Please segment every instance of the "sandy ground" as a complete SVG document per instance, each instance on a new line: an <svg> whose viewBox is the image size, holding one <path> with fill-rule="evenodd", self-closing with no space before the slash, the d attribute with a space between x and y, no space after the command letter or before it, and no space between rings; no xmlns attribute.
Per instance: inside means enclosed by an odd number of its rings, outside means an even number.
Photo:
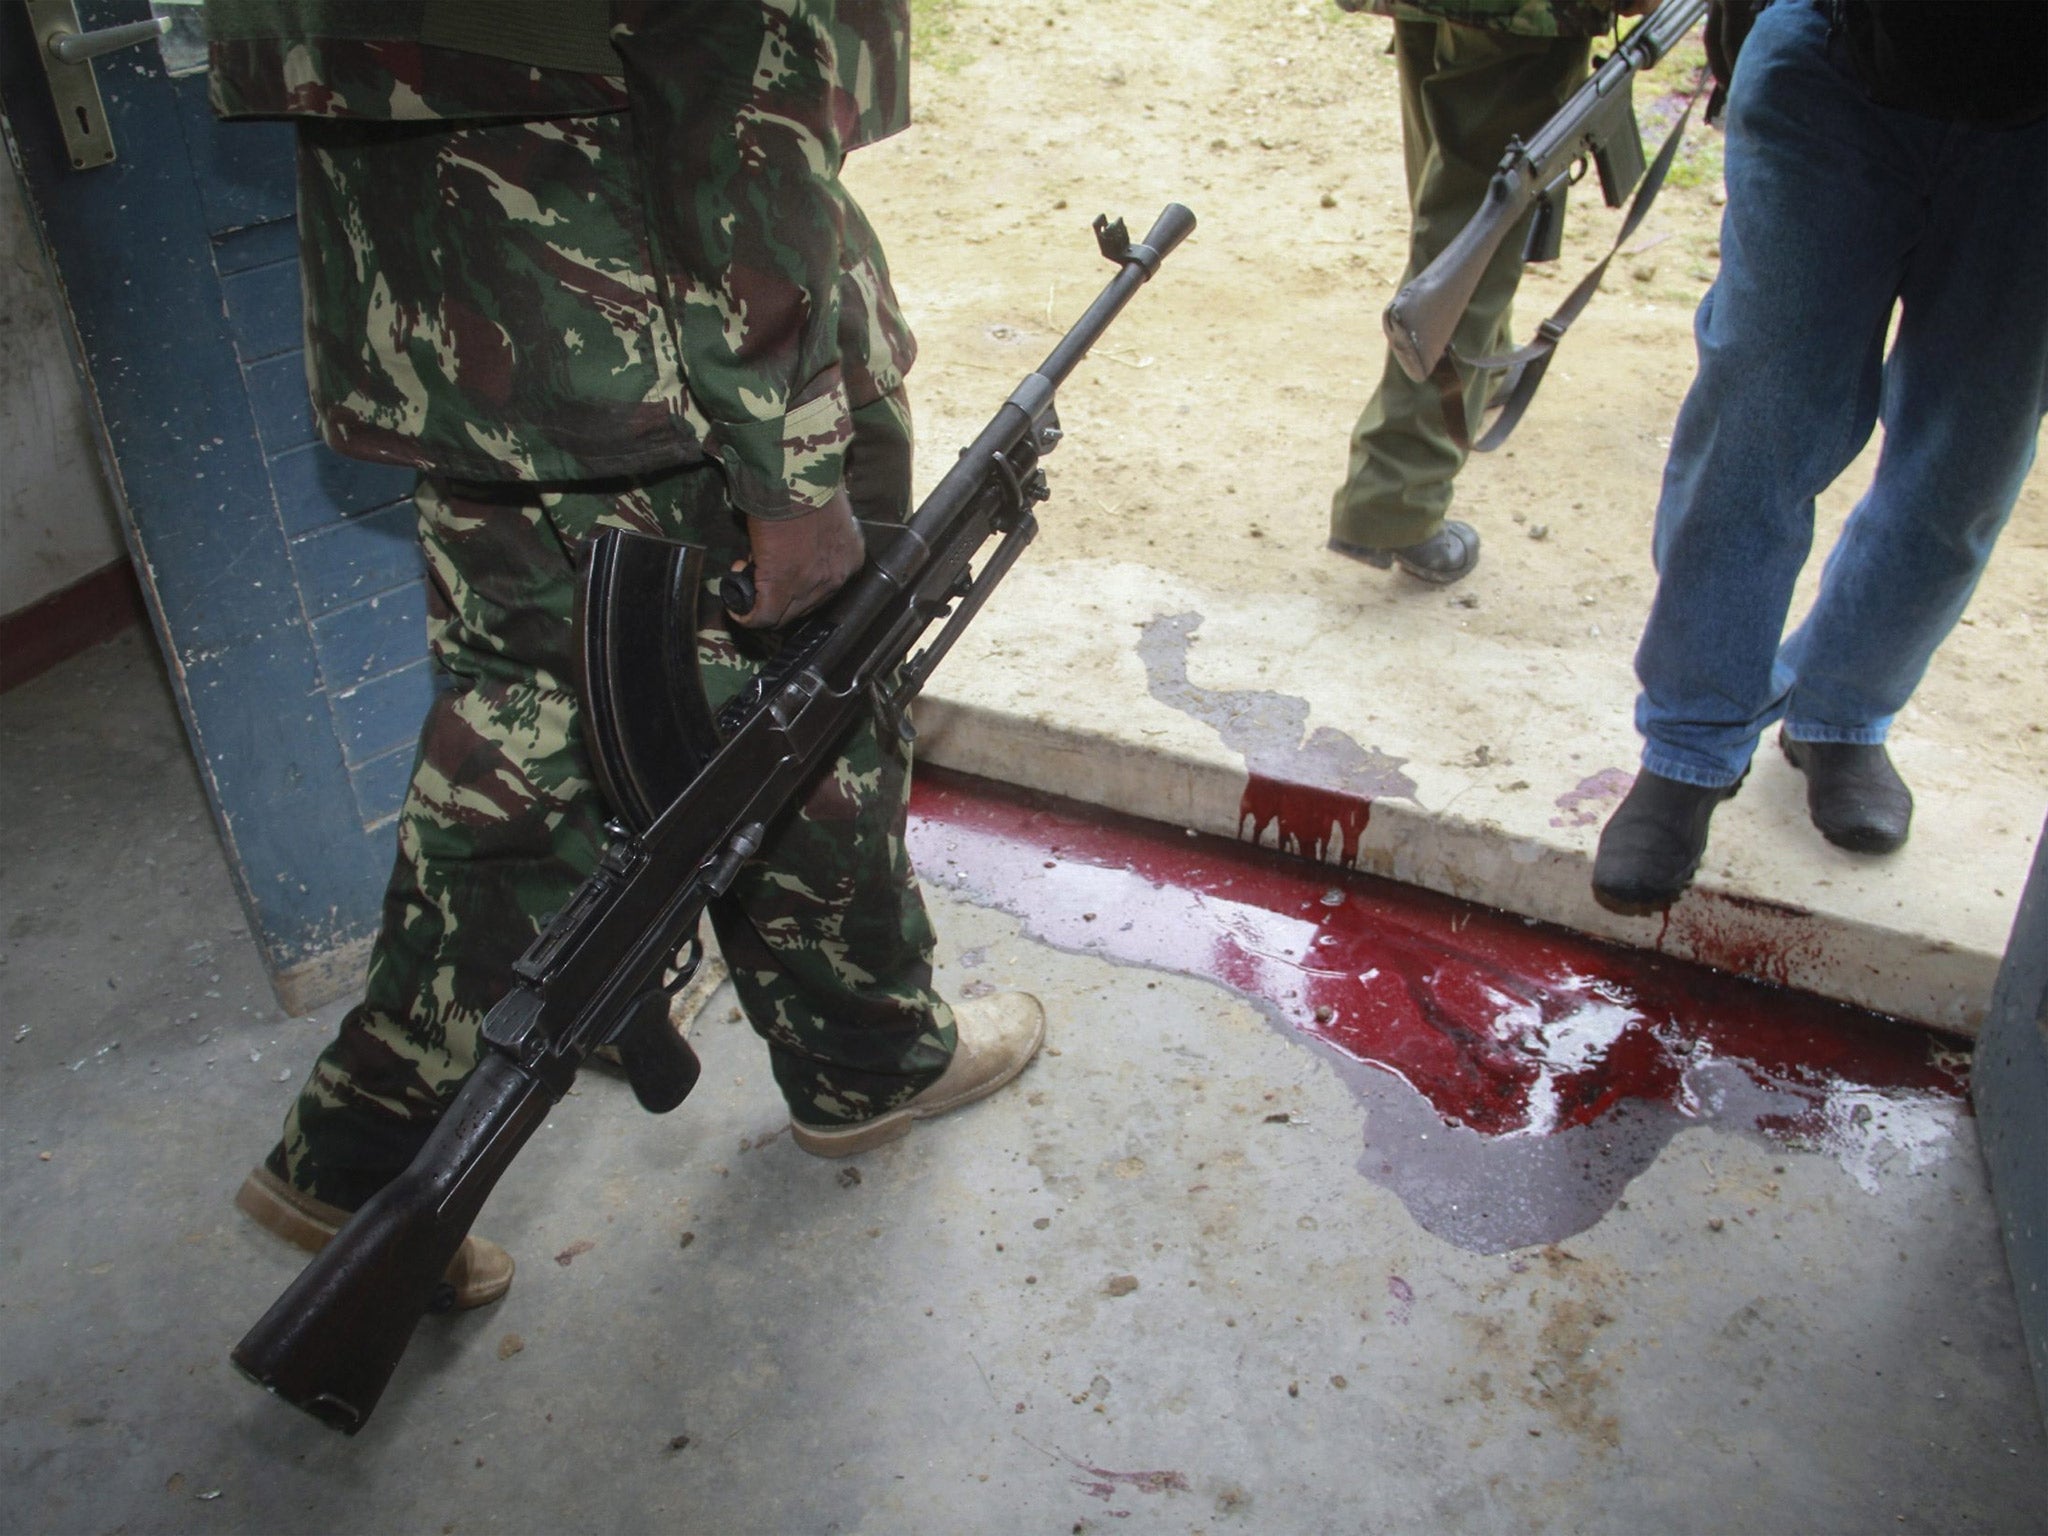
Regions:
<svg viewBox="0 0 2048 1536"><path fill-rule="evenodd" d="M856 157L848 178L883 234L923 351L914 382L922 440L920 475L928 484L1094 293L1109 270L1094 254L1087 224L1099 210L1124 215L1138 233L1168 199L1189 203L1201 227L1060 397L1069 439L1049 465L1055 491L1032 562L1095 559L1150 565L1168 582L1226 579L1250 598L1295 595L1399 610L1419 656L1462 635L1519 647L1533 684L1626 660L1653 592L1648 536L1669 429L1693 370L1690 316L1714 274L1720 196L1720 136L1697 126L1678 174L1570 337L1516 441L1464 473L1457 506L1486 540L1481 571L1448 594L1325 553L1328 499L1343 470L1347 432L1381 368L1380 312L1401 273L1407 233L1397 98L1386 23L1319 3L1219 0L1056 3L1024 12L980 0L920 4L915 128ZM1898 727L1965 743L1984 768L2048 789L2039 680L2048 646L2048 474L2036 469L1978 596ZM1524 336L1607 247L1618 224L1589 183L1573 200L1562 261L1530 270L1517 310ZM1826 548L1875 464L1875 445L1822 501L1817 548ZM1690 73L1676 56L1637 103L1651 117ZM1474 718L1470 741L1499 740L1500 721ZM1814 559L1794 609L1803 609L1819 571ZM1619 690L1607 705L1624 721L1631 698Z"/></svg>

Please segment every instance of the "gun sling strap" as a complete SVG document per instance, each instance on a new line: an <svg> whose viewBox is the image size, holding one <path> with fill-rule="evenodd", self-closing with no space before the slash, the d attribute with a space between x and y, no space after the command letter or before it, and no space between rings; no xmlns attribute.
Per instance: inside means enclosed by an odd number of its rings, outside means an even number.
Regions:
<svg viewBox="0 0 2048 1536"><path fill-rule="evenodd" d="M1430 376L1440 395L1449 435L1462 452L1490 452L1501 446L1515 429L1532 400L1560 341L1599 289L1608 266L1641 225L1660 190L1706 80L1702 74L1648 170L1608 253L1586 274L1556 311L1539 325L1534 340L1509 354L1468 358L1447 347ZM1473 438L1465 410L1466 381L1460 369L1507 372L1487 407L1483 433Z"/></svg>

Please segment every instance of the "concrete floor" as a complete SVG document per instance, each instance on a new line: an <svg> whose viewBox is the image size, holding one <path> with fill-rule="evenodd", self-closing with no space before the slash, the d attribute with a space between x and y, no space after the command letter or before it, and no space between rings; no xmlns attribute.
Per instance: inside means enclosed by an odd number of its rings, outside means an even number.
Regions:
<svg viewBox="0 0 2048 1536"><path fill-rule="evenodd" d="M295 1271L295 1257L228 1206L336 1011L294 1020L277 1013L237 907L152 651L133 635L0 699L8 830L0 945L0 1531L654 1530L709 1532L2048 1530L2048 1461L1971 1123L1958 1113L1933 1125L1920 1157L1874 1170L1705 1125L1681 1129L1598 1224L1558 1244L1485 1255L1433 1237L1359 1168L1362 1125L1383 1115L1390 1078L1317 1049L1220 987L1049 947L974 892L936 894L947 985L1029 986L1048 1003L1053 1043L1014 1091L847 1166L809 1160L790 1145L761 1051L719 993L698 1026L707 1080L681 1113L655 1121L616 1082L588 1076L494 1198L483 1226L520 1257L520 1280L501 1306L426 1324L369 1429L347 1441L241 1382L226 1350Z"/></svg>

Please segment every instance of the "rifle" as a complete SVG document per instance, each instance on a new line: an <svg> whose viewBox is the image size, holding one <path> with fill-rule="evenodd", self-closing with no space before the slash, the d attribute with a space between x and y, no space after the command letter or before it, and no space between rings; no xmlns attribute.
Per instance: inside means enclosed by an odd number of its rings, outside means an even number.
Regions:
<svg viewBox="0 0 2048 1536"><path fill-rule="evenodd" d="M1706 13L1708 0L1667 0L1634 28L1563 106L1527 143L1511 139L1477 212L1425 270L1403 286L1383 314L1390 350L1406 373L1418 382L1436 378L1441 386L1461 392L1452 433L1465 440L1461 385L1440 369L1452 355L1451 338L1502 239L1533 208L1523 260L1553 261L1559 253L1566 193L1591 158L1607 205L1618 208L1640 180L1644 185L1616 242L1616 249L1633 233L1660 187L1690 114L1690 102L1663 146L1648 179L1630 92L1635 74L1652 66L1692 30ZM1525 349L1504 358L1459 359L1472 367L1525 369L1542 362L1599 284L1612 251ZM1504 408L1502 422L1480 448L1497 446L1525 407L1543 368L1536 366L1518 405ZM1516 379L1500 391L1512 401Z"/></svg>
<svg viewBox="0 0 2048 1536"><path fill-rule="evenodd" d="M1120 270L1035 372L1028 374L923 503L826 608L791 631L777 658L711 721L700 692L649 685L619 657L622 631L637 624L670 676L695 676L693 606L704 585L702 551L626 533L609 533L592 549L583 627L594 746L618 820L596 870L514 965L512 989L485 1016L482 1058L410 1166L357 1211L231 1352L233 1363L254 1382L350 1435L367 1420L490 1190L599 1046L615 1043L641 1105L660 1114L683 1102L698 1077L696 1056L666 1021L673 973L707 903L722 894L783 809L801 796L859 718L869 712L908 738L907 705L1037 532L1032 507L1050 494L1039 459L1060 441L1054 393L1126 304L1196 225L1189 209L1169 203L1142 242L1133 243L1122 221L1095 220L1098 247ZM741 583L724 582L720 596L741 611L752 604ZM711 755L694 775L676 768L695 743ZM937 618L946 624L914 657L910 650ZM972 563L990 538L998 541L976 571Z"/></svg>

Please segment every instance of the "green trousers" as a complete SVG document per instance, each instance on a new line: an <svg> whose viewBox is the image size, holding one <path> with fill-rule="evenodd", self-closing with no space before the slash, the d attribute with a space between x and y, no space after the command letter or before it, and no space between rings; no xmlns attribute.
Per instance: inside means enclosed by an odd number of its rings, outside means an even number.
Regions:
<svg viewBox="0 0 2048 1536"><path fill-rule="evenodd" d="M479 1024L510 985L509 967L591 870L605 847L607 810L586 754L575 685L574 593L581 547L599 526L618 526L709 547L710 588L746 543L716 467L702 464L648 480L549 486L422 479L416 498L429 573L430 643L445 686L430 709L398 827L398 853L363 997L318 1059L285 1120L280 1173L317 1198L353 1210L409 1163L477 1060ZM951 1010L931 987L933 935L904 844L910 774L907 746L868 723L853 731L803 800L782 817L711 916L741 1004L768 1046L773 1074L796 1118L825 1126L873 1117L937 1080L956 1046ZM909 420L900 393L857 411L846 479L859 511L871 518L908 505ZM727 626L713 594L696 642L707 693L715 710L772 656L777 638Z"/></svg>
<svg viewBox="0 0 2048 1536"><path fill-rule="evenodd" d="M1394 38L1402 97L1405 161L1412 216L1405 281L1421 272L1475 214L1510 137L1528 137L1555 113L1588 74L1591 45L1589 38L1530 37L1442 22L1396 20ZM1379 387L1352 429L1347 477L1332 499L1331 538L1380 549L1404 547L1429 538L1440 528L1452 497L1452 483L1466 456L1451 439L1435 385L1411 381L1388 353ZM1465 355L1487 355L1509 346L1511 302L1520 276L1526 220L1502 241L1452 339ZM1466 418L1476 424L1497 376L1474 375L1466 391Z"/></svg>

